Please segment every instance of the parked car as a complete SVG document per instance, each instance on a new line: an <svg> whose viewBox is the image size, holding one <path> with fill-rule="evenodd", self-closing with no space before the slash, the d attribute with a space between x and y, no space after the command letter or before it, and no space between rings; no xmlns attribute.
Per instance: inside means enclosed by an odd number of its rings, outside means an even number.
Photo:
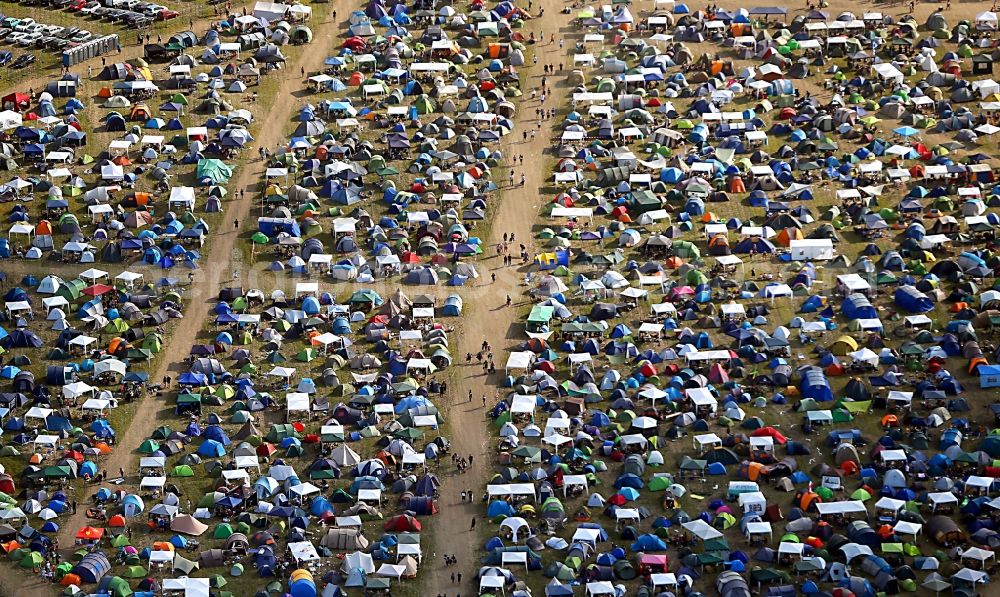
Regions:
<svg viewBox="0 0 1000 597"><path fill-rule="evenodd" d="M136 13L131 13L124 21L127 26L131 28L137 28L135 29L146 27L152 24L152 19L144 15Z"/></svg>
<svg viewBox="0 0 1000 597"><path fill-rule="evenodd" d="M14 28L15 30L25 32L31 31L35 25L35 20L31 18L26 18L20 20Z"/></svg>
<svg viewBox="0 0 1000 597"><path fill-rule="evenodd" d="M180 13L177 11L169 9L163 9L157 14L157 18L164 21L172 19L179 17Z"/></svg>
<svg viewBox="0 0 1000 597"><path fill-rule="evenodd" d="M96 0L92 0L87 2L84 7L79 10L83 14L93 15L94 11L100 8L103 8L100 3Z"/></svg>
<svg viewBox="0 0 1000 597"><path fill-rule="evenodd" d="M29 47L33 45L44 37L42 33L35 31L26 34L17 41L18 45L24 47Z"/></svg>
<svg viewBox="0 0 1000 597"><path fill-rule="evenodd" d="M18 57L10 66L16 69L24 68L32 64L36 61L36 57L33 54L27 53Z"/></svg>
<svg viewBox="0 0 1000 597"><path fill-rule="evenodd" d="M13 52L5 50L0 52L0 66L5 66L9 64L13 59Z"/></svg>
<svg viewBox="0 0 1000 597"><path fill-rule="evenodd" d="M85 0L71 0L70 4L66 8L71 12L79 12L86 7L89 3Z"/></svg>
<svg viewBox="0 0 1000 597"><path fill-rule="evenodd" d="M92 33L86 30L81 30L69 40L75 43L82 43L88 41L93 37Z"/></svg>

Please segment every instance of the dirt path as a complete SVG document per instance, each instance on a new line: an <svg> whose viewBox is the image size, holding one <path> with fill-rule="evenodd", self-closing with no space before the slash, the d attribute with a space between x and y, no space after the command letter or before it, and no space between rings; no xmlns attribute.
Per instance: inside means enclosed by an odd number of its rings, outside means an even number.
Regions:
<svg viewBox="0 0 1000 597"><path fill-rule="evenodd" d="M449 392L448 420L451 428L453 452L464 457L473 456L473 464L465 474L458 474L450 463L445 467L450 473L441 474L440 503L443 514L434 520L435 555L423 563L432 575L424 590L426 595L478 594L477 574L482 550L480 525L486 523L482 497L495 452L488 430L486 409L496 402L494 396L501 379L508 352L524 339L517 329L517 304L523 300L525 267L504 267L495 249L506 234L514 233L516 240L510 251L517 257L521 242L533 256L532 228L542 202L550 199L538 194L550 174L549 155L555 133L555 118L538 122L535 112L541 102L530 99L530 88L537 88L540 94L543 64L563 62L572 43L567 39L565 48L559 49L558 40L569 32L571 15L560 14L563 3L556 0L544 0L545 16L530 20L522 31L527 37L531 31L545 40L536 47L539 62L520 74L531 84L525 87L525 99L519 107L518 126L504 149L506 157L524 155L524 165L515 167L515 184L525 175L525 186L507 190L494 216L491 235L487 240L489 258L478 261L483 284L472 295L463 314L464 325L455 353L454 390ZM463 355L480 351L484 339L491 344L498 373L488 378L476 361L467 366ZM565 63L562 73L548 77L549 88L556 87L544 105L548 109L559 107L567 102L568 87L560 86L571 71ZM458 556L458 565L445 567L442 558L445 554ZM473 490L475 503L462 502L461 491ZM507 168L501 168L497 181L507 185ZM462 583L452 582L452 573L461 573ZM509 294L516 306L507 308L505 302ZM529 131L528 142L523 141L522 131ZM557 41L549 44L549 36L554 33ZM487 408L483 408L482 395L487 396ZM473 516L478 528L470 530ZM490 282L490 274L497 274L496 282ZM533 8L537 12L539 3L535 1Z"/></svg>
<svg viewBox="0 0 1000 597"><path fill-rule="evenodd" d="M228 186L235 198L238 190L247 190L246 197L235 200L226 207L224 224L214 240L194 283L188 292L188 310L170 336L166 349L172 358L165 359L155 372L151 372L151 380L157 381L168 375L174 378L189 368L183 360L211 315L207 304L216 297L220 288L231 283L234 269L239 267L238 236L231 225L234 220L242 222L251 220L251 210L256 207L257 190L263 180L264 162L256 159L240 169L238 178ZM299 69L305 68L307 75L321 69L327 53L339 37L340 29L327 15L316 15L313 20L314 40L298 61L290 61L278 76L282 78L281 86L270 103L271 111L261 110L257 117L265 119L265 125L259 132L253 151L260 147L274 148L287 139L287 131L293 110L301 106L305 95ZM146 396L139 405L136 417L116 442L118 447L101 465L113 479L123 467L128 475L126 486L133 486L138 482L135 450L163 420L162 414L170 410L158 396ZM100 485L95 484L76 497L79 512L63 523L59 535L61 549L70 554L76 530L87 524L85 510L92 494ZM347 14L350 4L345 0L336 2L339 14ZM243 233L249 233L250 226L242 226Z"/></svg>

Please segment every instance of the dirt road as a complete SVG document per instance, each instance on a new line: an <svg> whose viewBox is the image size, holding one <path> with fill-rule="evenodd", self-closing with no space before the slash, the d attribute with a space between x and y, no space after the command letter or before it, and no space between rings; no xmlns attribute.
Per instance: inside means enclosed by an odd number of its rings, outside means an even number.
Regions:
<svg viewBox="0 0 1000 597"><path fill-rule="evenodd" d="M479 530L486 522L482 496L495 450L488 433L486 411L495 401L495 392L502 379L506 353L524 338L516 329L517 305L527 287L523 283L524 272L518 267L504 267L495 250L506 234L515 234L511 250L516 258L521 242L533 256L532 226L542 203L552 198L539 196L538 188L544 186L549 173L549 161L556 119L538 121L535 111L540 107L539 99L532 100L529 89L536 88L540 97L544 63L558 65L572 44L569 39L561 50L558 39L568 33L571 15L560 14L562 2L547 0L540 3L545 10L543 17L532 19L523 30L526 37L532 32L545 39L535 47L539 62L520 73L523 80L530 83L524 87L525 97L519 108L517 127L503 150L509 164L512 156L524 156L523 167L519 164L514 168L516 185L524 173L525 184L506 191L493 219L492 233L487 243L489 256L478 263L484 281L480 292L474 292L463 314L464 325L455 354L454 391L449 391L448 420L451 428L453 452L467 458L472 455L474 464L463 474L458 474L450 463L445 469L453 472L441 475L440 515L433 522L435 540L434 557L425 559L424 567L432 575L424 589L426 595L478 594L478 582L475 578L482 555ZM463 355L480 351L484 340L490 342L498 373L488 378L475 360L467 366ZM552 98L546 98L545 109L556 108L567 101L568 87L558 85ZM571 71L565 64L562 72L548 77L548 87L561 84ZM457 556L458 565L443 566L443 554ZM474 491L474 503L462 502L461 491ZM507 183L507 168L502 168L498 182ZM461 573L462 583L452 581L452 573ZM508 308L505 303L509 294L516 306ZM470 530L473 517L477 517L477 530ZM496 283L487 280L493 272L497 275ZM483 407L482 395L487 396L487 409ZM522 131L528 131L528 140L524 142ZM550 44L549 37L553 33L557 39ZM538 11L537 1L532 10Z"/></svg>
<svg viewBox="0 0 1000 597"><path fill-rule="evenodd" d="M223 229L217 232L195 282L189 290L187 310L168 340L167 354L171 355L151 375L152 380L161 380L166 374L175 378L189 367L182 361L192 344L196 343L198 333L205 328L210 314L208 303L216 297L220 288L233 282L233 271L240 271L238 236L232 225L233 220L247 221L256 205L257 190L263 179L264 161L256 160L241 168L237 179L228 187L234 198L239 190L247 190L245 198L236 199L226 207ZM337 24L323 15L318 15L313 19L314 39L311 46L298 60L287 63L284 71L274 75L282 78L281 87L270 103L271 109L257 115L266 122L258 136L253 151L258 147L274 148L285 142L293 110L301 107L304 84L299 72L303 67L308 75L322 69L324 59L337 40L341 31ZM146 396L137 408L137 415L117 442L118 448L100 465L114 478L121 467L129 474L126 487L133 487L138 481L135 450L164 419L161 415L169 409L160 396ZM91 495L100 485L93 485L82 495L77 495L78 512L61 526L59 537L62 550L70 554L76 530L87 523L85 511ZM339 14L349 14L350 3L342 0L336 6ZM247 234L249 225L241 228Z"/></svg>

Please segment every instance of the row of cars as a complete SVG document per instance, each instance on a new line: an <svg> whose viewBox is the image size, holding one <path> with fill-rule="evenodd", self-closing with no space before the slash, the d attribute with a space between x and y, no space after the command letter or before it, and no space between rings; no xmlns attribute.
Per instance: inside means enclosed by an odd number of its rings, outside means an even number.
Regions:
<svg viewBox="0 0 1000 597"><path fill-rule="evenodd" d="M0 14L0 38L4 43L16 45L25 48L31 48L61 50L88 41L94 37L92 33L78 27L67 27L40 23L31 18L7 17Z"/></svg>
<svg viewBox="0 0 1000 597"><path fill-rule="evenodd" d="M141 28L149 26L155 21L169 20L179 16L179 12L156 3L139 0L21 0L21 5L47 7L55 9L62 9L99 19L105 19L111 22L120 22L129 28Z"/></svg>

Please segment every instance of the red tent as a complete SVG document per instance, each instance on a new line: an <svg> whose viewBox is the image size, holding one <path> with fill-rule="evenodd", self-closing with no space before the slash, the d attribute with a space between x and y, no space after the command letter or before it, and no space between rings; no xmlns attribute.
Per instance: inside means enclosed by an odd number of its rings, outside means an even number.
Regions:
<svg viewBox="0 0 1000 597"><path fill-rule="evenodd" d="M397 515L392 517L385 523L385 531L406 532L420 532L422 529L422 525L417 519L412 516L406 515Z"/></svg>
<svg viewBox="0 0 1000 597"><path fill-rule="evenodd" d="M768 426L753 431L750 436L756 437L769 436L773 438L776 443L783 444L787 443L787 438L781 433L773 427Z"/></svg>
<svg viewBox="0 0 1000 597"><path fill-rule="evenodd" d="M727 371L719 363L715 363L710 368L708 377L710 382L714 384L724 384L730 381Z"/></svg>

